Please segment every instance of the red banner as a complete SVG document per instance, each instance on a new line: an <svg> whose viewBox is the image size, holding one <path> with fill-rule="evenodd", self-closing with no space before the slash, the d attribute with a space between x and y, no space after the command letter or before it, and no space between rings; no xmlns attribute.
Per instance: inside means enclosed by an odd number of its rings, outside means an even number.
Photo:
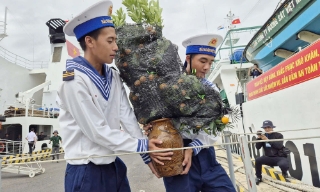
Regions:
<svg viewBox="0 0 320 192"><path fill-rule="evenodd" d="M79 49L70 42L67 40L66 41L66 42L68 54L70 56L73 58L78 57L76 56L80 56L80 52Z"/></svg>
<svg viewBox="0 0 320 192"><path fill-rule="evenodd" d="M271 69L248 83L247 86L248 100L252 100L266 95L298 84L312 79L320 76L320 39L318 41L309 46L298 53L285 60Z"/></svg>

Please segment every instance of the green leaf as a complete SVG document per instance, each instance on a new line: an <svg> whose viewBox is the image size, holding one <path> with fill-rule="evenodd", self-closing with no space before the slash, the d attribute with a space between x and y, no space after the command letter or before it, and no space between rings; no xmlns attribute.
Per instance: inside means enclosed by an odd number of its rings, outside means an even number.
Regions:
<svg viewBox="0 0 320 192"><path fill-rule="evenodd" d="M202 129L209 135L211 135L207 129L205 128Z"/></svg>
<svg viewBox="0 0 320 192"><path fill-rule="evenodd" d="M218 124L223 123L221 122L223 121L219 120L214 121Z"/></svg>
<svg viewBox="0 0 320 192"><path fill-rule="evenodd" d="M185 99L192 99L188 96L186 96Z"/></svg>

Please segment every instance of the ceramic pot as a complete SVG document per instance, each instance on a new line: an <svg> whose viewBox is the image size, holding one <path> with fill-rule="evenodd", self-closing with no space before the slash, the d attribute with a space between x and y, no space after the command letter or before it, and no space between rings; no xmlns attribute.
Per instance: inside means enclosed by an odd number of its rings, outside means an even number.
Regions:
<svg viewBox="0 0 320 192"><path fill-rule="evenodd" d="M157 147L162 148L182 148L183 146L183 142L181 134L174 127L170 119L166 118L161 119L157 120L151 122L152 126L152 130L149 135L149 139L153 139L152 138L161 140L163 143L159 145L157 145ZM183 171L183 167L182 164L184 157L184 151L182 150L175 150L177 151L173 151L173 155L171 160L162 161L165 165L161 165L153 161L154 162L152 162L158 174L163 177L168 177L178 175Z"/></svg>

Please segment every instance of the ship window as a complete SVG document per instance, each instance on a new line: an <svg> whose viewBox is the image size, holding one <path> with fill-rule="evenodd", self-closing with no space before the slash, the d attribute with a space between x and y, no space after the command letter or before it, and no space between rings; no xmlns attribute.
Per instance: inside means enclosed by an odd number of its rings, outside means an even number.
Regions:
<svg viewBox="0 0 320 192"><path fill-rule="evenodd" d="M62 47L54 47L54 50L52 58L52 62L60 62L61 58L62 51Z"/></svg>
<svg viewBox="0 0 320 192"><path fill-rule="evenodd" d="M6 125L2 125L0 131L0 138L3 139L5 138L5 134L8 134L9 136L9 140L17 140L18 136L21 135L22 135L22 125L20 124L4 124Z"/></svg>
<svg viewBox="0 0 320 192"><path fill-rule="evenodd" d="M42 139L44 140L48 140L51 137L54 130L53 131L53 126L51 125L37 125L33 124L29 126L29 131L32 128L34 128L35 133L36 133L38 137L42 131L44 133L42 134L46 136Z"/></svg>

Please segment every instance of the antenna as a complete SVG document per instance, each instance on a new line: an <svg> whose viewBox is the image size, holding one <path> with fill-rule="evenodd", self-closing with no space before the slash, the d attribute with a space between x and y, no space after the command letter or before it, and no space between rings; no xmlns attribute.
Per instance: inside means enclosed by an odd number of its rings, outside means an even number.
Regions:
<svg viewBox="0 0 320 192"><path fill-rule="evenodd" d="M206 30L208 34L208 30L207 23L206 14L204 4L203 5L204 13L205 18Z"/></svg>
<svg viewBox="0 0 320 192"><path fill-rule="evenodd" d="M235 16L231 11L231 9L227 15L227 18L224 19L227 19L228 25L228 30L234 29L236 26L232 24L232 20L233 21Z"/></svg>
<svg viewBox="0 0 320 192"><path fill-rule="evenodd" d="M5 7L5 13L4 22L2 21L0 21L0 27L4 26L3 27L3 31L2 33L0 29L0 41L4 38L8 36L6 33L7 18L7 9L9 8ZM1 24L2 23L4 24Z"/></svg>

